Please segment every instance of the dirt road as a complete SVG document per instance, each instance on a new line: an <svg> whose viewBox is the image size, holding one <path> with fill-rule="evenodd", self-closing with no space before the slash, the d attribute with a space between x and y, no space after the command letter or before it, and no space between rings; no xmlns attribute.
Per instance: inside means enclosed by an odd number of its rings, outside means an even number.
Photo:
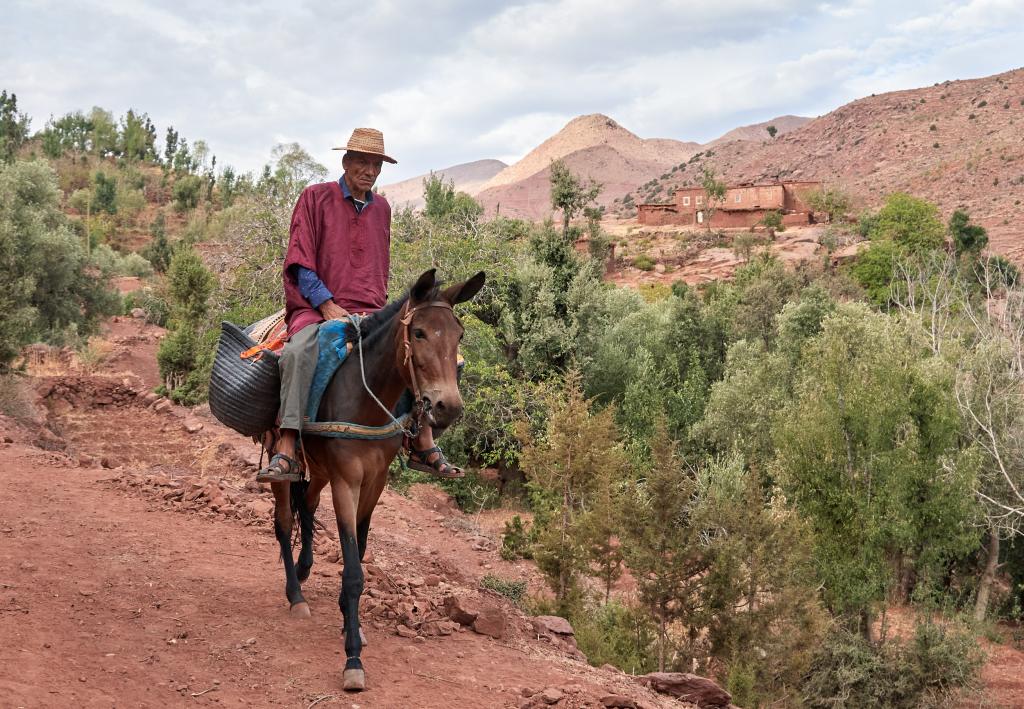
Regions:
<svg viewBox="0 0 1024 709"><path fill-rule="evenodd" d="M16 444L0 452L0 637L0 705L14 707L202 706L206 705L392 707L517 706L522 686L540 687L568 682L576 663L560 662L469 632L415 641L367 628L370 643L364 652L369 691L349 697L340 692L341 654L337 567L327 563L329 577L315 571L305 588L314 616L304 621L290 619L280 589L283 582L274 539L265 529L227 520L200 518L162 509L112 488L110 471L66 466L60 456Z"/></svg>

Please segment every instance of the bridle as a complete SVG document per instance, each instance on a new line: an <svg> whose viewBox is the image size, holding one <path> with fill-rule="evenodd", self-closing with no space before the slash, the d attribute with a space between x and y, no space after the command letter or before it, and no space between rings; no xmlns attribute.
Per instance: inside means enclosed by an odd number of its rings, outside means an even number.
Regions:
<svg viewBox="0 0 1024 709"><path fill-rule="evenodd" d="M451 304L444 301L432 301L411 307L408 301L404 307L402 316L398 320L401 326L401 346L403 354L403 366L407 368L408 382L414 396L414 403L410 418L411 424L405 431L406 435L413 437L417 434L422 424L422 418L430 413L431 403L423 397L418 381L410 338L410 333L413 316L419 311L432 307L443 308L452 312L457 322L459 321ZM363 367L362 338L361 330L357 324L359 356L362 379L364 388L376 402L388 415L395 424L399 423L390 410L379 400L366 383Z"/></svg>
<svg viewBox="0 0 1024 709"><path fill-rule="evenodd" d="M408 301L405 306L405 314L398 320L403 327L401 331L402 337L401 344L404 355L404 364L407 368L410 386L417 403L423 401L415 370L413 354L410 339L411 322L413 317L418 311L432 307L442 308L452 311L454 317L454 310L450 303L443 301L432 301L410 308Z"/></svg>

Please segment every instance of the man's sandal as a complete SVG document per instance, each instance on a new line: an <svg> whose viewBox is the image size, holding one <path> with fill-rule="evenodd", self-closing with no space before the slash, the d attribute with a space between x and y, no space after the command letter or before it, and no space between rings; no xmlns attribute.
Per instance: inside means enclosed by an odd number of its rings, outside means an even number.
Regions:
<svg viewBox="0 0 1024 709"><path fill-rule="evenodd" d="M446 479L455 479L464 477L465 473L462 469L449 463L440 448L436 446L425 450L418 450L409 445L407 466L418 471L425 472Z"/></svg>
<svg viewBox="0 0 1024 709"><path fill-rule="evenodd" d="M300 463L294 459L282 453L276 453L271 458L267 466L258 472L256 479L258 483L281 482L300 482L302 478L302 469ZM286 468L281 464L286 464Z"/></svg>

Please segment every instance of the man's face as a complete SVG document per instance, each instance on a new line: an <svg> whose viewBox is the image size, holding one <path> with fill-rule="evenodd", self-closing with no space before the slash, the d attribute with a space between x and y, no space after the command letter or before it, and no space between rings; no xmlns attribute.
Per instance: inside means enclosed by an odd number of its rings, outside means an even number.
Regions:
<svg viewBox="0 0 1024 709"><path fill-rule="evenodd" d="M381 157L369 154L356 152L350 152L343 157L343 166L347 180L352 188L361 194L369 191L375 183L381 171L383 161Z"/></svg>

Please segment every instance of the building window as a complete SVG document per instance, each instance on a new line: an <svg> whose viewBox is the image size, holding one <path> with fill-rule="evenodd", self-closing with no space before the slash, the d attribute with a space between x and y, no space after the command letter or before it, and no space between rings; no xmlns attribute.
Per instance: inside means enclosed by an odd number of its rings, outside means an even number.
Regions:
<svg viewBox="0 0 1024 709"><path fill-rule="evenodd" d="M735 196L734 200L736 203L740 203L742 198L742 193L737 193Z"/></svg>
<svg viewBox="0 0 1024 709"><path fill-rule="evenodd" d="M690 204L690 197L688 196L684 196L683 199L683 205L685 206L689 206Z"/></svg>
<svg viewBox="0 0 1024 709"><path fill-rule="evenodd" d="M696 206L701 206L703 203L703 196L699 195L695 197L695 202Z"/></svg>

